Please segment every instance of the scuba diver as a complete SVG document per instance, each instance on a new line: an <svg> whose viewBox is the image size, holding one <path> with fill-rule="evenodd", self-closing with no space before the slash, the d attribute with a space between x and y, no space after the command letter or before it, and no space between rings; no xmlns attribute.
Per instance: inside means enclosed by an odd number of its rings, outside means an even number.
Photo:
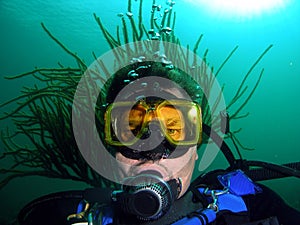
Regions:
<svg viewBox="0 0 300 225"><path fill-rule="evenodd" d="M98 124L99 132L107 150L116 160L118 164L115 175L122 183L120 189L108 188L89 188L83 191L61 193L60 198L52 195L39 199L28 205L20 212L19 219L21 225L30 224L70 224L109 225L158 224L163 225L167 224L180 225L186 224L247 225L280 225L295 225L300 223L300 212L290 207L274 192L265 186L254 181L263 180L249 170L250 165L265 166L283 173L299 177L299 172L286 166L277 166L272 164L249 162L242 160L236 160L226 144L211 127L203 123L201 108L201 90L195 80L184 72L170 64L163 62L144 61L133 63L117 71L105 85L105 98L99 98L103 113L103 124ZM192 177L203 135L207 135L217 144L224 154L230 165L227 169L217 170L201 175L192 182ZM66 213L61 210L48 210L59 206L62 201L68 202ZM43 223L37 222L38 218L42 218Z"/></svg>

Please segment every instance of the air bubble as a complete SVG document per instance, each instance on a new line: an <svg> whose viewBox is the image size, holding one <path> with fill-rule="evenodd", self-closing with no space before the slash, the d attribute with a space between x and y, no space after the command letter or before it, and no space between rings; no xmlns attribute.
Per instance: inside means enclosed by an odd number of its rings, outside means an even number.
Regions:
<svg viewBox="0 0 300 225"><path fill-rule="evenodd" d="M133 13L129 12L128 12L125 14L129 17L133 17Z"/></svg>

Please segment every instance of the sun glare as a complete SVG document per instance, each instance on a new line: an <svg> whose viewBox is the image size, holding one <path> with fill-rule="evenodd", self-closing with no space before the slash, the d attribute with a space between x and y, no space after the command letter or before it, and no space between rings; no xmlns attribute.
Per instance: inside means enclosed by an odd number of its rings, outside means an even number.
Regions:
<svg viewBox="0 0 300 225"><path fill-rule="evenodd" d="M203 10L207 11L206 12L215 16L231 18L238 18L242 19L256 17L260 16L266 13L271 13L275 11L279 10L286 6L290 0L208 0L184 0L189 3L196 5Z"/></svg>

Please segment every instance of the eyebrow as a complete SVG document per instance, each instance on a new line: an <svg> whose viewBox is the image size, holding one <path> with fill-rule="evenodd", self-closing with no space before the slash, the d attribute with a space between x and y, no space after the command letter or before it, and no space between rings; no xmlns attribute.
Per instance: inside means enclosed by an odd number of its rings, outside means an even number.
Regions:
<svg viewBox="0 0 300 225"><path fill-rule="evenodd" d="M166 125L171 126L173 126L179 124L178 122L182 122L180 119L176 118L177 119L173 118L169 118L168 120L167 118ZM180 123L181 127L184 127L184 123Z"/></svg>

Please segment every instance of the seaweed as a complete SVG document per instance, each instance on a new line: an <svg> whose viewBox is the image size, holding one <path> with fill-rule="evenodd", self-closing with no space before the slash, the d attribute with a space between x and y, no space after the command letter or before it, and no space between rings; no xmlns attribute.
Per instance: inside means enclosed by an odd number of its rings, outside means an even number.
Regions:
<svg viewBox="0 0 300 225"><path fill-rule="evenodd" d="M0 158L1 162L13 160L9 167L1 168L0 172L4 177L0 182L0 190L10 181L18 177L33 176L42 176L52 178L71 179L75 181L82 181L90 185L101 187L115 185L100 175L91 168L83 158L77 146L72 127L72 107L74 94L80 80L88 67L78 55L70 50L48 30L44 23L41 23L42 28L54 42L73 58L76 63L77 67L66 67L61 64L56 68L36 68L32 71L9 77L6 79L19 79L30 76L37 80L43 86L23 87L21 95L1 104L0 109L10 105L14 105L14 109L0 116L0 120L11 119L15 126L15 130L1 130L1 138L6 150ZM175 33L177 13L173 10L175 2L170 2L164 10L153 0L150 15L148 29L143 16L144 5L142 0L139 1L136 18L134 13L132 0L128 0L127 14L119 14L122 27L116 26L116 36L112 35L100 18L94 13L94 18L107 43L114 53L117 63L136 57L136 53L155 52L158 48L159 43L163 43L165 53L173 63L185 69L200 85L203 90L202 102L203 122L212 126L217 132L221 132L220 127L221 119L217 116L211 116L218 114L217 110L223 93L224 85L218 93L214 93L217 97L214 105L209 105L207 100L216 81L217 76L221 74L223 68L237 50L237 45L229 54L214 74L214 68L207 63L208 49L204 51L201 62L196 56L191 56L189 52L190 46L184 47L180 44L180 40ZM254 86L250 87L247 83L249 76L253 74L253 70L272 46L271 44L256 60L244 77L233 97L224 110L232 109L232 113L229 118L229 122L247 117L247 113L241 114L260 83L264 70L262 69ZM231 138L237 147L246 148L239 141L236 135L240 130L227 132L223 138ZM104 72L100 80L104 82L110 74L101 59L98 64ZM192 48L193 53L197 56L203 35L201 34ZM21 138L26 139L29 144L25 145L17 141ZM176 49L170 48L168 43L176 44ZM127 45L125 49L119 47L131 42L135 44ZM209 142L209 137L205 137L204 142ZM100 116L97 123L103 123ZM139 42L144 40L152 40L148 42ZM156 15L162 15L158 20ZM96 74L98 71L89 71ZM93 53L96 61L97 56Z"/></svg>

